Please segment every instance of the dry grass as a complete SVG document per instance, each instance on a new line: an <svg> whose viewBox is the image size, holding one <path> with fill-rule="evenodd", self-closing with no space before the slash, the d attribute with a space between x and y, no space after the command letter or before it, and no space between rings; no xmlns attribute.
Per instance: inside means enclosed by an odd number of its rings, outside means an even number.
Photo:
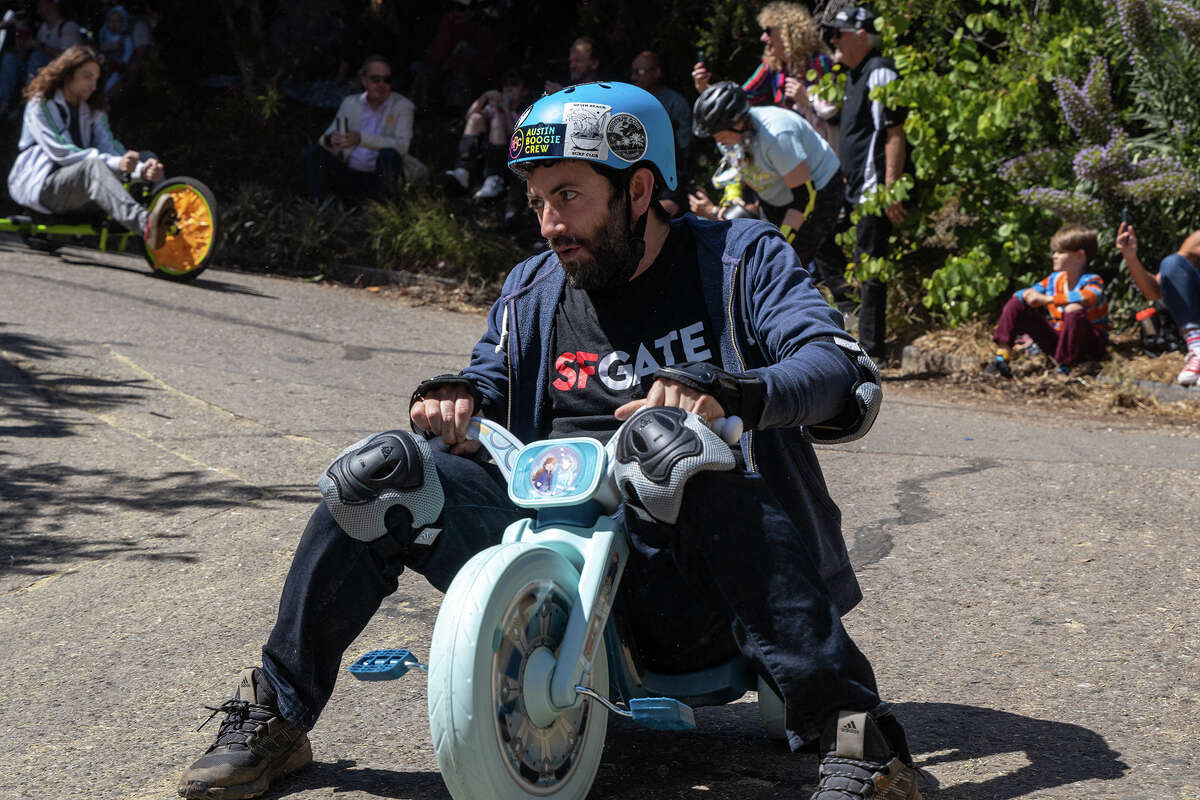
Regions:
<svg viewBox="0 0 1200 800"><path fill-rule="evenodd" d="M912 342L923 351L972 359L980 367L939 376L912 378L900 375L898 370L885 370L885 377L898 384L935 389L939 395L993 404L1040 407L1046 410L1098 417L1116 417L1191 426L1200 425L1200 391L1187 400L1161 401L1146 390L1134 385L1132 381L1143 380L1172 385L1183 364L1183 354L1170 353L1154 358L1142 353L1136 333L1126 332L1113 334L1107 361L1078 365L1070 378L1056 375L1052 360L1044 355L1017 354L1013 359L1013 379L984 375L981 368L995 354L995 345L991 340L992 327L984 322L975 322L953 330L930 331Z"/></svg>

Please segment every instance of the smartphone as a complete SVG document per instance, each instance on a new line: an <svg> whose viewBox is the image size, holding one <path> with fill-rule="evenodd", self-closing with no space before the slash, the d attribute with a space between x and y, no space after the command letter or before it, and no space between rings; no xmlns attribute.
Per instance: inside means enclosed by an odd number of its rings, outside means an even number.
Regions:
<svg viewBox="0 0 1200 800"><path fill-rule="evenodd" d="M337 125L338 132L343 134L348 132L348 119L339 117Z"/></svg>
<svg viewBox="0 0 1200 800"><path fill-rule="evenodd" d="M696 58L698 63L704 63L706 60L704 51L702 49L698 49L696 53Z"/></svg>
<svg viewBox="0 0 1200 800"><path fill-rule="evenodd" d="M1121 220L1123 224L1128 224L1129 220L1128 210L1128 206L1123 206L1121 214Z"/></svg>

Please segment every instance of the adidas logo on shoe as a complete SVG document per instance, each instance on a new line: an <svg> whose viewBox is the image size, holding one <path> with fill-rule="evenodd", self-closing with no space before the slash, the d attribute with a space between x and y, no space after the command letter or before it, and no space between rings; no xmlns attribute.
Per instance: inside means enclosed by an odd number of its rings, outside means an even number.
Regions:
<svg viewBox="0 0 1200 800"><path fill-rule="evenodd" d="M840 726L839 731L843 733L858 734L858 729L853 719L850 719Z"/></svg>

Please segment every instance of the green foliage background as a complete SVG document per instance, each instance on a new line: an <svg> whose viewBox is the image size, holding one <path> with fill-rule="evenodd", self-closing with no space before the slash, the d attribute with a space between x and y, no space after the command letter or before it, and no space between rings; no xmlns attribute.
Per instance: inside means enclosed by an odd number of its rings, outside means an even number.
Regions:
<svg viewBox="0 0 1200 800"><path fill-rule="evenodd" d="M1166 187L1131 200L1079 177L1072 161L1086 143L1067 125L1054 83L1059 78L1083 87L1096 58L1107 65L1114 119L1133 163L1168 155L1189 175L1200 175L1200 62L1197 48L1163 10L1172 2L1175 16L1200 15L1191 0L875 0L885 51L896 63L901 78L883 91L885 102L909 108L906 130L913 175L899 189L909 214L895 234L892 258L853 266L855 277L887 277L891 288L889 330L900 333L939 324L955 324L995 312L1009 293L1049 272L1048 237L1065 219L1020 194L1032 185L1079 203L1092 196L1102 235L1097 269L1107 282L1119 322L1144 305L1130 284L1112 244L1122 206L1138 229L1143 263L1152 268L1200 223L1200 201L1195 193ZM328 112L300 107L263 85L249 101L235 88L200 99L163 78L152 112L122 125L146 132L146 145L171 154L173 170L198 175L217 189L229 216L230 252L243 264L311 274L332 260L496 277L522 256L470 202L444 198L436 191L406 194L394 203L352 216L335 203L320 207L288 199L297 190L298 153L327 122ZM608 43L610 72L620 74L636 51L650 46L664 55L669 81L692 100L689 71L699 49L717 76L741 81L753 71L761 55L756 18L763 0L669 0L657 5L625 1L621 26L596 3L579 4L576 30ZM1001 178L1001 166L1031 152L1037 165L1033 183L1023 185ZM1144 8L1149 26L1134 37L1119 23ZM710 155L703 141L695 147L696 175L702 177ZM450 165L422 151L435 176ZM444 130L434 129L428 136L451 142ZM1138 36L1153 44L1135 52ZM826 2L817 1L815 14L827 13Z"/></svg>

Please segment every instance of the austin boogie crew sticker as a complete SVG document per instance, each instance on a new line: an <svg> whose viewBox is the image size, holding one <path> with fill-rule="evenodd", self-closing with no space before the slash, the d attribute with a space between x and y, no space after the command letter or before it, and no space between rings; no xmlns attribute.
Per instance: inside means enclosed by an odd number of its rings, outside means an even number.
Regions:
<svg viewBox="0 0 1200 800"><path fill-rule="evenodd" d="M511 160L532 156L549 157L561 157L563 153L563 143L566 124L537 124L519 128L514 132L510 142L509 156Z"/></svg>

